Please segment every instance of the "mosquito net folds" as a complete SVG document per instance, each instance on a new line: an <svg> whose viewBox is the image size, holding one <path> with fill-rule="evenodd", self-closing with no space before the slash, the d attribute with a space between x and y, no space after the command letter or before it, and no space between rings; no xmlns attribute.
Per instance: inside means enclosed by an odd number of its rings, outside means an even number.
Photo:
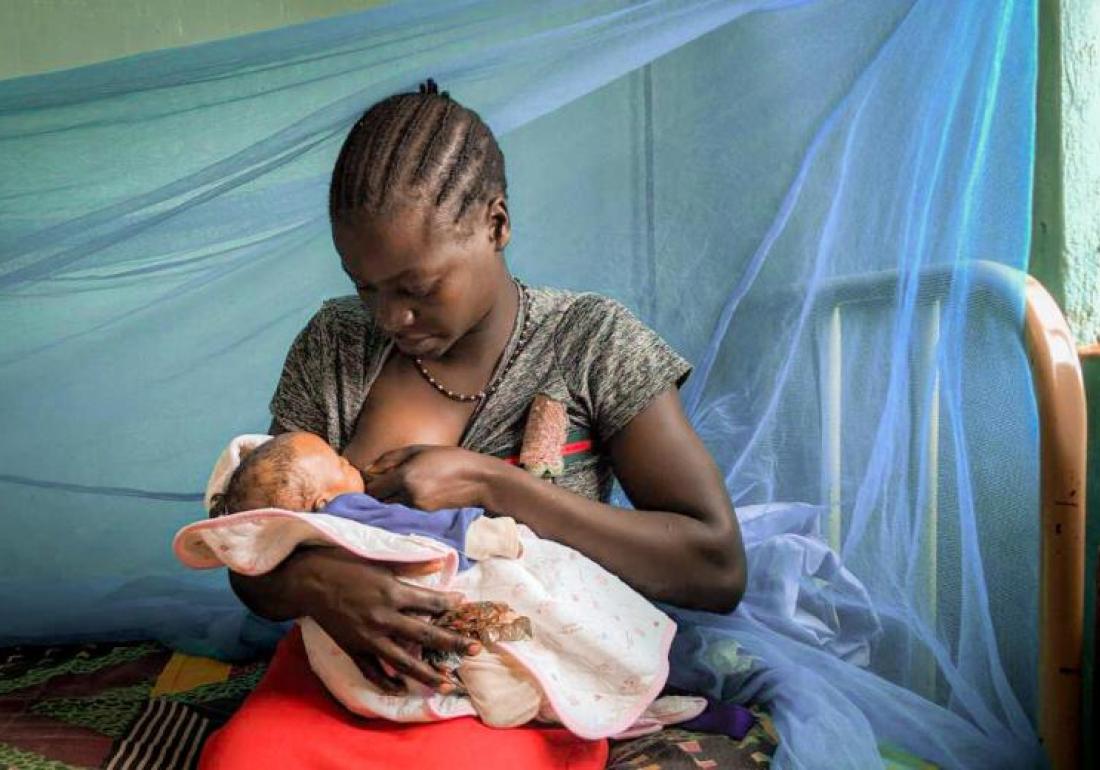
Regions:
<svg viewBox="0 0 1100 770"><path fill-rule="evenodd" d="M886 743L947 767L1034 766L1041 758L1037 739L1038 483L1036 412L1020 330L1030 221L1036 35L1034 3L1008 0L784 0L512 3L395 2L367 12L239 38L0 83L0 508L0 643L154 637L195 652L231 656L271 642L272 629L246 615L219 573L191 575L175 564L168 545L177 528L204 515L200 494L211 464L230 436L267 427L266 406L291 339L325 297L351 293L331 243L326 208L328 176L344 134L367 104L431 76L485 118L499 136L507 159L514 232L506 259L527 283L603 292L624 301L697 365L681 394L689 415L718 462L743 522L752 573L745 602L729 617L665 607L679 623L671 682L715 697L767 705L782 735L778 765L874 768Z"/></svg>

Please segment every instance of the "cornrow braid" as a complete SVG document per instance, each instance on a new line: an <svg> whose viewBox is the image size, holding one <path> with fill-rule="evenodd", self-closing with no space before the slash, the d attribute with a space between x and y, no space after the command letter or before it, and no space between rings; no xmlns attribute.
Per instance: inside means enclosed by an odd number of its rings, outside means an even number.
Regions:
<svg viewBox="0 0 1100 770"><path fill-rule="evenodd" d="M492 133L477 113L452 100L446 91L440 92L436 83L429 79L414 93L395 94L375 104L362 115L346 137L333 170L328 201L331 222L346 221L360 213L384 213L397 203L417 203L448 211L456 224L477 203L507 192L503 155Z"/></svg>

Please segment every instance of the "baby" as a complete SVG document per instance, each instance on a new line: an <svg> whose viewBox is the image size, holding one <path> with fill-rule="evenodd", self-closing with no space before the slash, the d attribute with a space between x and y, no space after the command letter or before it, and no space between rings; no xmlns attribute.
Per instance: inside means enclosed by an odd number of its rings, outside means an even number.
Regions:
<svg viewBox="0 0 1100 770"><path fill-rule="evenodd" d="M460 570L469 568L469 559L480 560L493 556L516 558L522 553L515 520L508 517L487 518L480 509L471 508L424 512L399 505L383 504L366 494L362 475L347 459L339 455L321 438L308 432L288 432L272 438L246 454L229 479L224 493L212 495L210 506L211 517L261 508L276 508L305 512L324 512L385 529L396 534L420 534L450 545L459 553Z"/></svg>
<svg viewBox="0 0 1100 770"><path fill-rule="evenodd" d="M231 476L224 492L211 497L211 516L218 516L266 507L303 512L322 512L383 529L398 535L423 535L453 547L459 555L459 571L470 568L470 561L493 557L518 558L522 550L516 522L509 517L485 517L480 509L471 508L424 512L398 505L384 504L366 494L362 474L320 438L304 431L280 434L247 453ZM470 698L482 721L499 728L527 723L538 715L542 699L538 689L520 669L510 665L492 647L496 641L520 641L531 637L530 621L499 602L466 603L438 618L436 623L482 641L483 651L475 656L426 655L427 659L450 676ZM418 576L440 566L431 562L411 571L403 569L400 574Z"/></svg>
<svg viewBox="0 0 1100 770"><path fill-rule="evenodd" d="M274 569L298 543L321 543L343 548L364 558L394 566L400 578L422 585L461 591L474 600L432 621L483 642L480 654L469 656L424 654L425 659L448 674L465 692L435 693L406 678L410 692L396 696L380 692L325 632L309 617L298 621L311 667L335 698L355 713L401 721L433 721L474 714L493 727L515 726L535 719L562 725L582 738L635 736L697 716L707 704L702 698L658 695L668 676L668 653L676 624L612 573L572 548L540 537L508 517L486 517L479 508L426 512L380 502L365 493L362 475L319 438L302 432L275 436L244 436L234 439L215 465L204 498L213 518L187 525L177 535L172 546L183 563L198 570L227 566L249 576ZM418 561L419 573L406 569Z"/></svg>

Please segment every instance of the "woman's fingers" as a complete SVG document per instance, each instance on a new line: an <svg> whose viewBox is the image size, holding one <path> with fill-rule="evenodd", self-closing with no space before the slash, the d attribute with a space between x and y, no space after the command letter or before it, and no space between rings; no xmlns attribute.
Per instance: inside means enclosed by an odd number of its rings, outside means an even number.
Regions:
<svg viewBox="0 0 1100 770"><path fill-rule="evenodd" d="M454 689L454 684L445 675L400 647L392 640L384 637L375 640L375 645L378 651L378 655L398 672L442 692L448 692Z"/></svg>
<svg viewBox="0 0 1100 770"><path fill-rule="evenodd" d="M377 659L372 655L354 655L353 660L365 678L386 694L395 695L403 693L405 689L404 682L399 678L391 678L385 673Z"/></svg>
<svg viewBox="0 0 1100 770"><path fill-rule="evenodd" d="M416 641L423 647L432 649L442 652L452 652L463 655L475 655L481 652L482 646L478 640L465 637L455 632L414 617L404 616L394 624L402 638Z"/></svg>
<svg viewBox="0 0 1100 770"><path fill-rule="evenodd" d="M443 569L445 562L443 559L435 559L430 561L410 563L398 562L387 563L387 566L392 570L395 575L406 577L421 577L436 573Z"/></svg>
<svg viewBox="0 0 1100 770"><path fill-rule="evenodd" d="M403 613L422 613L434 616L455 608L465 600L465 596L459 592L448 592L431 589L396 581L397 585L393 587L394 606Z"/></svg>
<svg viewBox="0 0 1100 770"><path fill-rule="evenodd" d="M367 483L367 492L378 500L385 502L405 502L406 492L403 475L399 469L394 469L386 472L376 477L371 478Z"/></svg>
<svg viewBox="0 0 1100 770"><path fill-rule="evenodd" d="M379 456L365 471L371 475L380 475L386 473L423 449L423 445L410 445L396 449L391 450Z"/></svg>
<svg viewBox="0 0 1100 770"><path fill-rule="evenodd" d="M397 579L384 567L359 561L351 555L335 554L325 563L323 584L341 587L322 595L323 599L309 613L343 650L353 657L365 677L385 692L392 692L397 684L385 671L383 662L404 675L433 687L440 687L447 679L428 664L417 659L402 647L417 644L442 651L475 654L481 650L475 641L411 616L418 613L435 616L455 607L463 601L463 594L437 591L407 584Z"/></svg>
<svg viewBox="0 0 1100 770"><path fill-rule="evenodd" d="M460 592L442 592L402 583L397 600L402 613L401 621L394 623L403 637L440 651L474 655L481 651L481 645L479 641L410 616L410 613L420 613L434 616L455 608L466 599Z"/></svg>

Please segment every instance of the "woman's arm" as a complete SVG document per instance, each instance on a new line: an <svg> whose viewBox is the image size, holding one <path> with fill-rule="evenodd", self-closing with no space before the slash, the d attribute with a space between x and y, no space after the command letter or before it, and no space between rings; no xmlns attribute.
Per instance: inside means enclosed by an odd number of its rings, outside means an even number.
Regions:
<svg viewBox="0 0 1100 770"><path fill-rule="evenodd" d="M501 461L450 448L412 448L382 457L377 465L387 472L368 487L378 497L396 496L426 509L472 504L510 515L542 536L578 549L648 597L681 606L719 612L730 612L740 600L746 583L746 562L739 528L719 470L684 415L676 392L672 388L662 393L609 440L609 451L615 473L637 511L602 504L536 478L524 471ZM464 463L466 468L455 468L453 463Z"/></svg>
<svg viewBox="0 0 1100 770"><path fill-rule="evenodd" d="M733 508L716 465L685 417L675 390L663 392L608 442L614 472L636 510L621 509L584 498L565 489L541 481L522 470L506 464L495 464L486 483L485 508L506 512L543 536L575 547L650 598L681 606L720 612L730 612L742 598L746 579L745 555Z"/></svg>
<svg viewBox="0 0 1100 770"><path fill-rule="evenodd" d="M414 642L443 651L476 654L481 650L476 641L446 630L406 613L437 615L451 608L462 600L462 596L417 587L397 580L390 569L368 563L340 549L321 547L300 547L273 570L263 575L248 576L230 571L229 578L232 589L244 604L258 615L278 621L310 616L355 660L365 677L386 691L397 692L404 688L402 682L387 675L377 661L380 656L398 671L431 686L447 690L448 682L438 671L404 650L397 641ZM286 431L273 420L268 433L275 435Z"/></svg>

